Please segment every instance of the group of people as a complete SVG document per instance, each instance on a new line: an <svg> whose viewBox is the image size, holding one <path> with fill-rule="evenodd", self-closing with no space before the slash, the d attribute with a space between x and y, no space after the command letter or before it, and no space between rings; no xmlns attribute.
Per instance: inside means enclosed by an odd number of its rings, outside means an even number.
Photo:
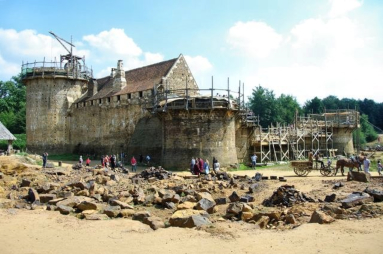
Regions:
<svg viewBox="0 0 383 254"><path fill-rule="evenodd" d="M216 174L220 169L220 165L218 161L214 156L213 158L213 167L211 172L210 168L210 164L208 159L205 159L205 161L201 158L195 157L197 158L192 157L190 167L190 172L195 175L206 174L206 175L211 174Z"/></svg>
<svg viewBox="0 0 383 254"><path fill-rule="evenodd" d="M116 162L117 162L117 158L116 155L105 155L101 156L101 164L102 166L107 168L108 167L112 167L110 168L115 169L117 165Z"/></svg>

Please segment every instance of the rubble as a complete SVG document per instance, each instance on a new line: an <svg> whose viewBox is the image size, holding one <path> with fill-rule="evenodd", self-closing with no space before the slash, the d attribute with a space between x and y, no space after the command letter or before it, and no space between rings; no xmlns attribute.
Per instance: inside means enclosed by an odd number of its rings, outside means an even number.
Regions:
<svg viewBox="0 0 383 254"><path fill-rule="evenodd" d="M297 203L306 202L315 202L313 199L308 197L303 193L295 189L293 185L283 185L277 189L269 199L265 199L262 204L265 206L285 206L290 207Z"/></svg>

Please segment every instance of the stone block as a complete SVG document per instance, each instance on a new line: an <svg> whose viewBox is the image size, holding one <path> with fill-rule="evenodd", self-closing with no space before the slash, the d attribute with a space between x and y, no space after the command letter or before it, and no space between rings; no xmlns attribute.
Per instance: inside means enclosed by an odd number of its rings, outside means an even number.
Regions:
<svg viewBox="0 0 383 254"><path fill-rule="evenodd" d="M342 206L344 208L350 208L355 206L358 205L367 204L365 203L373 202L374 198L368 194L366 193L358 192L354 192L345 199L341 200Z"/></svg>
<svg viewBox="0 0 383 254"><path fill-rule="evenodd" d="M348 172L347 179L347 181L353 181L366 182L370 182L371 180L371 175L368 173L362 172L350 171L352 172Z"/></svg>

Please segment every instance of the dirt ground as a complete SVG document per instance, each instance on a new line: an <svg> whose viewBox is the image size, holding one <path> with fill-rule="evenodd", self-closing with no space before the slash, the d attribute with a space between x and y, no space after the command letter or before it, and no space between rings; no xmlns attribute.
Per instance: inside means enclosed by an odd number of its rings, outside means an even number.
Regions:
<svg viewBox="0 0 383 254"><path fill-rule="evenodd" d="M27 254L54 253L157 253L303 253L382 253L383 247L383 217L337 220L330 224L305 223L293 229L286 230L270 229L260 229L257 225L239 221L217 220L212 227L205 229L189 229L173 227L159 229L154 231L148 226L138 221L121 218L95 221L81 220L69 215L62 215L58 212L42 210L32 210L9 208L0 210L0 254L23 253ZM292 171L258 169L265 176L283 176L287 179L286 183L268 180L265 188L255 195L255 205L270 196L278 187L284 184L294 185L296 189L307 194L314 199L323 198L329 193L334 192L331 187L337 182L342 181L345 185L344 189L336 191L338 196L347 195L351 189L360 191L367 187L369 183L346 182L344 177L322 177L319 172L312 171L307 177L297 177ZM235 174L254 176L255 170L235 172ZM374 187L383 189L383 182L375 182ZM190 174L181 171L180 175ZM374 171L372 175L378 175Z"/></svg>

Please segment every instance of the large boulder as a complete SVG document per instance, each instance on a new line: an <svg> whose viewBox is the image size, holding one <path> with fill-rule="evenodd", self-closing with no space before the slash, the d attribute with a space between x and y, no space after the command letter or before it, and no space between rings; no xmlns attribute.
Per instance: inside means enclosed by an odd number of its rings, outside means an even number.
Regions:
<svg viewBox="0 0 383 254"><path fill-rule="evenodd" d="M211 214L214 212L214 208L216 204L214 200L213 201L209 199L203 198L199 200L195 207L198 210L203 210Z"/></svg>
<svg viewBox="0 0 383 254"><path fill-rule="evenodd" d="M149 225L153 230L156 230L160 228L164 228L165 227L165 223L163 222L161 218L153 216L151 217L145 217L142 222L145 224Z"/></svg>
<svg viewBox="0 0 383 254"><path fill-rule="evenodd" d="M374 201L374 198L367 193L361 192L353 192L353 193L349 195L346 199L341 200L342 206L344 208L349 208L353 207L357 205L360 205L372 202Z"/></svg>
<svg viewBox="0 0 383 254"><path fill-rule="evenodd" d="M113 218L117 217L120 213L121 209L120 206L107 206L104 210L104 215L105 213L108 217Z"/></svg>
<svg viewBox="0 0 383 254"><path fill-rule="evenodd" d="M353 181L366 182L370 182L371 178L371 174L363 172L349 171L347 177L347 181Z"/></svg>
<svg viewBox="0 0 383 254"><path fill-rule="evenodd" d="M192 228L211 224L208 213L204 211L193 210L189 209L184 209L186 210L179 210L174 213L169 220L169 222L171 226L180 227Z"/></svg>
<svg viewBox="0 0 383 254"><path fill-rule="evenodd" d="M97 210L98 208L98 207L96 202L88 201L82 201L77 207L78 209L82 211L89 210Z"/></svg>
<svg viewBox="0 0 383 254"><path fill-rule="evenodd" d="M314 211L309 222L310 223L328 224L334 222L335 220L335 219L321 211L317 211L319 210L315 211Z"/></svg>

